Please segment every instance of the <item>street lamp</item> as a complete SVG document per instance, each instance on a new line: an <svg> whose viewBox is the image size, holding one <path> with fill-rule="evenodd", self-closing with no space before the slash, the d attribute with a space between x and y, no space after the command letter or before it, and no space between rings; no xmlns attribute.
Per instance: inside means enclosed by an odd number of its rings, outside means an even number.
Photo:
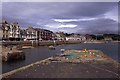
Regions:
<svg viewBox="0 0 120 80"><path fill-rule="evenodd" d="M96 35L96 41L97 39L97 33Z"/></svg>

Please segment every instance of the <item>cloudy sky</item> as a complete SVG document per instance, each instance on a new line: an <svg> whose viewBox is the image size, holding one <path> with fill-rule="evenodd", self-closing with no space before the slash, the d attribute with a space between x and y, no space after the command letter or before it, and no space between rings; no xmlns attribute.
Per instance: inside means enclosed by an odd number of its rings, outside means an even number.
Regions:
<svg viewBox="0 0 120 80"><path fill-rule="evenodd" d="M110 33L118 33L118 3L116 2L3 2L2 5L2 19L5 20L6 20L11 23L17 21L22 28L26 28L29 26L43 28L51 30L55 32L59 31L63 31L69 33L82 33L80 34L89 33L95 34Z"/></svg>

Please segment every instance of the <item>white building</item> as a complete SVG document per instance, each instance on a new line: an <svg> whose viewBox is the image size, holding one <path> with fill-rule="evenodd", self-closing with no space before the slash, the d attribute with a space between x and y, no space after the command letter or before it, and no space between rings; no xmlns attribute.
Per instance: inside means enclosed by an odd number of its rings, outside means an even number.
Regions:
<svg viewBox="0 0 120 80"><path fill-rule="evenodd" d="M64 32L56 32L55 34L55 38L58 40L65 40L65 37Z"/></svg>
<svg viewBox="0 0 120 80"><path fill-rule="evenodd" d="M20 35L21 32L19 31L21 31L18 23L12 23L14 24L10 24L10 30L9 28L10 33L9 31L10 35L9 33L9 38L21 38L21 33Z"/></svg>
<svg viewBox="0 0 120 80"><path fill-rule="evenodd" d="M37 30L36 30L32 27L28 27L26 30L26 35L24 35L22 36L27 38L25 39L32 40L36 40L37 38Z"/></svg>
<svg viewBox="0 0 120 80"><path fill-rule="evenodd" d="M83 36L76 35L72 35L68 37L66 37L66 40L81 40L82 41L87 39Z"/></svg>

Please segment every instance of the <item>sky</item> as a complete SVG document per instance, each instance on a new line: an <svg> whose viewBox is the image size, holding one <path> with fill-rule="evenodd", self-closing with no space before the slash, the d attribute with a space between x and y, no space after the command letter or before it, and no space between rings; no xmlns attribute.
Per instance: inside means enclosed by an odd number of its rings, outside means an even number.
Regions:
<svg viewBox="0 0 120 80"><path fill-rule="evenodd" d="M3 2L2 5L2 20L6 20L11 23L16 22L18 22L21 28L26 28L29 26L35 27L38 28L46 29L50 30L54 32L62 31L66 33L71 33L90 34L95 34L114 33L118 33L118 3L116 2Z"/></svg>

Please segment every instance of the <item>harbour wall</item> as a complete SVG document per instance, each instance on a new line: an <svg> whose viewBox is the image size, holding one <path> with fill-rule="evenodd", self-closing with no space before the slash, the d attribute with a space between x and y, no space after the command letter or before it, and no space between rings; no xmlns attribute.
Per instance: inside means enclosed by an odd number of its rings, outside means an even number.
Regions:
<svg viewBox="0 0 120 80"><path fill-rule="evenodd" d="M78 44L76 43L81 43L85 41L75 40L77 41L73 40L68 40L70 41L54 41L56 42L52 41L38 41L40 42L36 41L12 41L2 42L1 45L5 46L16 45L29 46L45 46L54 45L55 47L55 45L68 44L76 44L74 43Z"/></svg>

